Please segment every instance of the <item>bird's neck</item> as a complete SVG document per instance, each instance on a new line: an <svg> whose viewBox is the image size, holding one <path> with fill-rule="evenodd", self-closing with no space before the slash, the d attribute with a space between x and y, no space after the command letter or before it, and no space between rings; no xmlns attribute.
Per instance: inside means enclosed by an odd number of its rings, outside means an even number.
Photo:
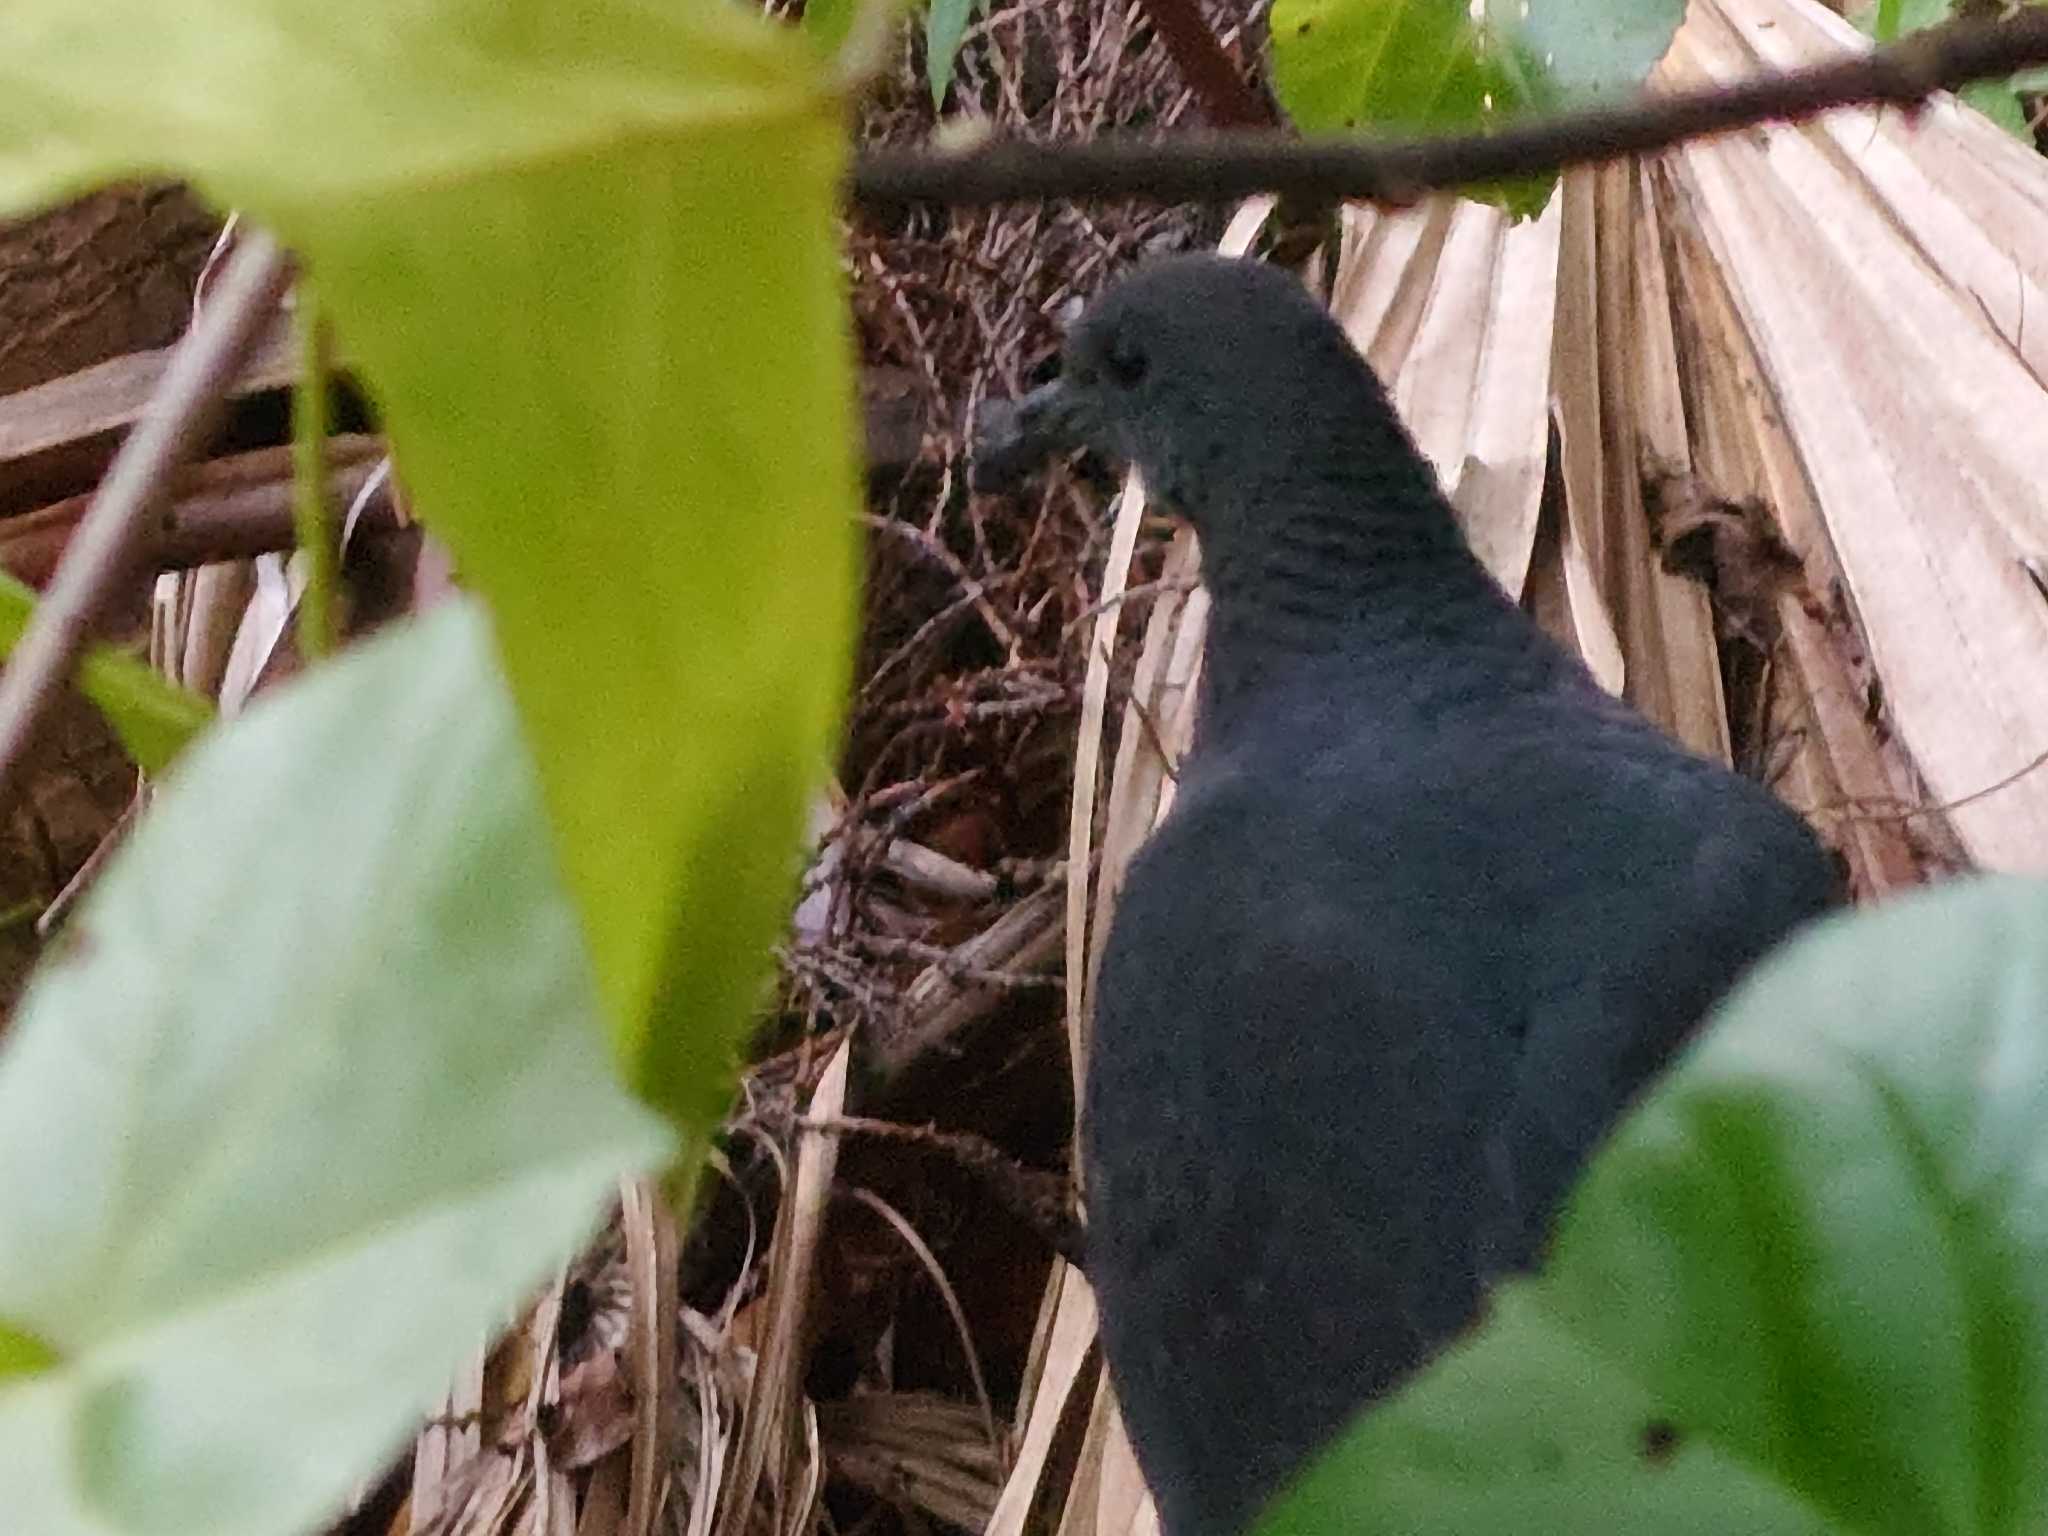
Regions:
<svg viewBox="0 0 2048 1536"><path fill-rule="evenodd" d="M1214 604L1205 665L1204 720L1224 726L1251 699L1312 672L1342 680L1348 692L1382 689L1416 703L1433 693L1449 696L1491 686L1546 685L1560 656L1475 557L1432 479L1424 484L1357 486L1312 496L1261 495L1256 522L1231 520L1254 536L1238 542L1224 536L1204 545L1205 578Z"/></svg>

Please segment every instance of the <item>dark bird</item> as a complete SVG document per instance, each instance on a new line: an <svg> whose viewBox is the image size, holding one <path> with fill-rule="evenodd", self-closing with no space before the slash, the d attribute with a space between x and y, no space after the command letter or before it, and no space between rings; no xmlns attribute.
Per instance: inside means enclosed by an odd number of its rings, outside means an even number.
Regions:
<svg viewBox="0 0 2048 1536"><path fill-rule="evenodd" d="M1363 1406L1401 1384L1478 1317L1490 1281L1538 1259L1554 1214L1589 1154L1736 978L1793 927L1832 904L1836 869L1803 822L1757 784L1685 750L1603 689L1511 601L1482 567L1374 374L1298 281L1255 263L1182 256L1142 267L1096 302L1069 333L1059 379L997 414L980 447L999 474L1058 448L1084 446L1140 469L1151 492L1196 528L1213 605L1196 742L1179 768L1175 808L1129 870L1102 964L1082 1135L1091 1276L1113 1383L1168 1536L1233 1536Z"/></svg>

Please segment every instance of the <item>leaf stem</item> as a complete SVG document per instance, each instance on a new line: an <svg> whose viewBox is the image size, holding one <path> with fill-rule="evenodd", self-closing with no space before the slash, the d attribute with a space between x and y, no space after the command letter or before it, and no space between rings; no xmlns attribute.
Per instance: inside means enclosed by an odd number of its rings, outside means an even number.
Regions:
<svg viewBox="0 0 2048 1536"><path fill-rule="evenodd" d="M302 272L296 285L293 323L298 369L292 412L294 486L293 505L295 540L307 564L307 582L298 606L297 638L302 654L311 661L330 653L336 641L336 592L338 557L334 519L327 495L326 440L330 427L331 333L310 277Z"/></svg>

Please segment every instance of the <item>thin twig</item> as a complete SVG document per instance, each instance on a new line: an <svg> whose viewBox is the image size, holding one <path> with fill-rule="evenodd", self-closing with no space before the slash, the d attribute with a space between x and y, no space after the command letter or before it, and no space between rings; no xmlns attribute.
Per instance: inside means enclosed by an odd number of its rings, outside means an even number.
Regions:
<svg viewBox="0 0 2048 1536"><path fill-rule="evenodd" d="M177 570L296 549L289 447L272 447L188 465L172 477L170 496L158 515L147 519L147 536L139 558L145 570ZM328 439L328 497L337 504L351 503L357 533L394 531L405 524L389 478L380 475L380 465L388 464L380 438L346 435ZM73 497L24 514L0 518L0 566L31 586L42 587L56 571L91 501L90 495Z"/></svg>
<svg viewBox="0 0 2048 1536"><path fill-rule="evenodd" d="M975 1339L956 1290L936 1255L908 1218L873 1190L851 1185L844 1192L880 1217L912 1252L934 1284L954 1324L962 1348L992 1456L999 1467L1004 1463L1005 1441L997 1429L993 1408Z"/></svg>
<svg viewBox="0 0 2048 1536"><path fill-rule="evenodd" d="M854 1136L915 1146L940 1156L979 1180L1007 1211L1032 1229L1053 1250L1079 1268L1084 1262L1085 1230L1065 1175L1028 1168L991 1140L970 1132L942 1131L932 1124L914 1125L856 1116L823 1117L801 1116L794 1121L802 1129L830 1135Z"/></svg>
<svg viewBox="0 0 2048 1536"><path fill-rule="evenodd" d="M169 491L171 472L205 441L220 418L225 391L267 325L290 278L284 251L260 231L246 236L165 373L152 408L120 449L0 680L0 805L7 803L15 777L40 726L67 683L79 653L147 548L150 520Z"/></svg>
<svg viewBox="0 0 2048 1536"><path fill-rule="evenodd" d="M874 209L927 201L962 206L1035 199L1142 198L1164 203L1233 201L1261 192L1402 205L1430 190L1539 175L1573 164L1595 163L1663 150L1687 140L1857 105L1915 106L1934 92L2048 63L2048 10L2029 7L2005 21L1949 23L1872 53L1740 83L1550 116L1480 134L1428 139L1370 140L1353 137L1304 141L1276 132L1192 133L1143 139L1117 136L1076 143L1003 141L957 152L875 149L856 158L848 188L853 202Z"/></svg>
<svg viewBox="0 0 2048 1536"><path fill-rule="evenodd" d="M1064 983L1056 976L1035 972L979 967L961 962L949 947L879 934L855 934L848 941L856 950L882 958L908 959L936 968L943 977L955 983L972 983L1010 990L1035 990L1061 987Z"/></svg>
<svg viewBox="0 0 2048 1536"><path fill-rule="evenodd" d="M1995 781L1948 801L1913 806L1893 797L1855 797L1817 804L1805 813L1810 817L1839 815L1851 820L1870 823L1905 822L1950 813L1987 799L2048 765L2048 750L2044 750Z"/></svg>
<svg viewBox="0 0 2048 1536"><path fill-rule="evenodd" d="M965 597L970 599L996 639L1010 654L1015 655L1018 649L1018 639L989 603L984 585L975 579L958 557L935 534L892 518L865 513L862 520L869 528L897 536L941 566L951 575Z"/></svg>
<svg viewBox="0 0 2048 1536"><path fill-rule="evenodd" d="M1271 128L1279 126L1272 107L1249 85L1212 30L1194 0L1141 0L1142 7L1209 123L1220 128Z"/></svg>
<svg viewBox="0 0 2048 1536"><path fill-rule="evenodd" d="M126 839L149 791L139 784L135 795L74 875L35 919L34 931L38 941L47 943L68 917L78 902L92 887L105 865Z"/></svg>

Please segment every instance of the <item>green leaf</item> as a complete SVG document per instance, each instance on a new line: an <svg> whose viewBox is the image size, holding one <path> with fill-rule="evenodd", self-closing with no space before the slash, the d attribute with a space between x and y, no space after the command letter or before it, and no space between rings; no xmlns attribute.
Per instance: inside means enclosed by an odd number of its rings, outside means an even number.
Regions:
<svg viewBox="0 0 2048 1536"><path fill-rule="evenodd" d="M1519 14L1519 42L1541 69L1551 89L1568 100L1595 100L1632 94L1664 54L1684 17L1685 0L1488 0L1493 8ZM1512 29L1512 13L1502 25Z"/></svg>
<svg viewBox="0 0 2048 1536"><path fill-rule="evenodd" d="M849 35L859 0L806 0L802 18L803 29L829 54L836 54Z"/></svg>
<svg viewBox="0 0 2048 1536"><path fill-rule="evenodd" d="M168 681L144 665L109 645L89 647L79 669L78 687L105 716L133 762L153 773L163 771L196 734L210 725L215 714L209 701ZM23 634L38 597L33 590L5 572L0 572L0 653L10 653Z"/></svg>
<svg viewBox="0 0 2048 1536"><path fill-rule="evenodd" d="M979 0L929 0L926 18L926 70L935 109L942 110L951 85L959 50L967 30L979 5Z"/></svg>
<svg viewBox="0 0 2048 1536"><path fill-rule="evenodd" d="M844 110L810 41L717 0L361 0L342 21L328 0L215 0L200 10L156 0L15 0L0 9L0 205L19 207L90 178L172 171L275 228L311 263L345 346L383 409L415 505L490 604L624 1068L640 1091L698 1131L724 1107L738 1033L768 971L768 948L793 888L804 805L826 766L849 672L857 496L848 329L837 251Z"/></svg>
<svg viewBox="0 0 2048 1536"><path fill-rule="evenodd" d="M0 1378L42 1371L57 1363L59 1357L54 1349L40 1338L0 1322Z"/></svg>
<svg viewBox="0 0 2048 1536"><path fill-rule="evenodd" d="M1284 107L1298 127L1311 134L1364 128L1410 133L1466 130L1515 115L1550 99L1535 58L1492 25L1476 23L1463 0L1276 0L1271 16L1274 85ZM1540 211L1556 178L1546 177L1506 185L1462 189L1525 215Z"/></svg>
<svg viewBox="0 0 2048 1536"><path fill-rule="evenodd" d="M1880 43L1888 43L1913 32L1948 21L1952 14L1952 0L1880 0L1853 17L1853 24Z"/></svg>
<svg viewBox="0 0 2048 1536"><path fill-rule="evenodd" d="M1361 1418L1263 1522L1260 1536L1481 1536L1584 1536L1613 1531L1643 1532L1645 1536L1817 1536L1843 1531L1804 1507L1796 1497L1707 1442L1676 1436L1654 1398L1545 1314L1526 1283L1501 1289L1483 1334L1452 1351L1386 1410Z"/></svg>
<svg viewBox="0 0 2048 1536"><path fill-rule="evenodd" d="M1600 1155L1571 1203L1543 1278L1505 1288L1486 1327L1377 1412L1366 1414L1274 1513L1267 1531L1560 1532L1594 1529L1832 1533L2029 1532L2048 1522L2048 955L2048 884L1990 879L1958 884L1824 924L1767 963L1719 1012L1710 1030Z"/></svg>
<svg viewBox="0 0 2048 1536"><path fill-rule="evenodd" d="M665 1131L618 1089L606 1067L596 1001L573 914L555 879L540 802L479 611L453 603L262 701L185 760L68 929L62 958L39 975L0 1055L0 1318L54 1354L38 1374L0 1379L0 1470L10 1529L50 1536L120 1531L217 1536L309 1529L398 1441L468 1353L594 1225L618 1178L664 1156Z"/></svg>
<svg viewBox="0 0 2048 1536"><path fill-rule="evenodd" d="M1960 100L1984 115L2017 138L2029 139L2028 118L2012 82L2008 80L1977 81L1961 88L1957 93Z"/></svg>
<svg viewBox="0 0 2048 1536"><path fill-rule="evenodd" d="M1477 16L1465 0L1275 0L1270 22L1275 89L1290 117L1307 133L1369 128L1400 133L1470 131L1571 99L1594 99L1633 91L1664 52L1683 17L1683 0L1489 0ZM1554 176L1464 191L1504 205L1519 214L1535 213L1547 202Z"/></svg>
<svg viewBox="0 0 2048 1536"><path fill-rule="evenodd" d="M1535 97L1528 72L1535 61L1520 56L1493 30L1475 23L1464 0L1276 0L1271 17L1275 85L1291 117L1307 133L1371 126L1412 131L1464 126L1529 106Z"/></svg>

